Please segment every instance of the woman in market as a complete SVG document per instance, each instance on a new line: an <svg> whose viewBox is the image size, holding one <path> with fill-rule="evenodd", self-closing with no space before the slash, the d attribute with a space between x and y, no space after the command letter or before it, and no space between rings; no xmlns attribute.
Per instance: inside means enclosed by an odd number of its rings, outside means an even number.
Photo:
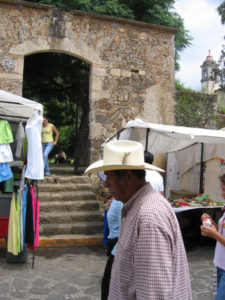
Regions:
<svg viewBox="0 0 225 300"><path fill-rule="evenodd" d="M216 240L217 241L216 246L214 257L214 263L217 269L217 293L215 299L216 300L224 300L225 298L225 204L222 209L221 216L217 225L211 217L207 214L203 214L201 217L203 224L201 227L201 234L204 236L212 238ZM222 196L225 200L225 174L220 177L221 193Z"/></svg>
<svg viewBox="0 0 225 300"><path fill-rule="evenodd" d="M50 171L48 163L48 156L54 145L55 146L57 143L59 134L57 129L56 128L53 124L49 123L47 115L43 117L42 132L42 147L43 151L44 169L44 175L46 176L50 176ZM53 131L55 134L55 141L53 138Z"/></svg>

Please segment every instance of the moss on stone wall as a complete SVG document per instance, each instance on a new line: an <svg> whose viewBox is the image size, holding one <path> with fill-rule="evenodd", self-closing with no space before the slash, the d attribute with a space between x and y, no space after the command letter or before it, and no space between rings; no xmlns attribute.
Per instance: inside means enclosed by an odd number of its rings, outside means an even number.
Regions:
<svg viewBox="0 0 225 300"><path fill-rule="evenodd" d="M196 92L188 91L184 91L176 90L176 94L175 115L176 125L190 127L209 128L213 129L217 128L217 96L215 95L204 94Z"/></svg>

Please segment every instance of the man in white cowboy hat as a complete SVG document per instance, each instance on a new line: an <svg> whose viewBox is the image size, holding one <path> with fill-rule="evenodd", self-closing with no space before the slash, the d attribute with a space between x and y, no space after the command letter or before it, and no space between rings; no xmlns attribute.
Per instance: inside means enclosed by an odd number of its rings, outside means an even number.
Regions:
<svg viewBox="0 0 225 300"><path fill-rule="evenodd" d="M118 140L104 144L103 160L94 163L87 168L86 173L91 173L100 171L104 171L106 178L105 185L109 190L114 198L118 199L123 202L121 229L119 238L117 251L112 270L108 300L129 300L133 299L154 300L187 300L192 299L188 265L182 238L178 222L173 209L165 198L153 189L150 184L145 181L145 169L164 171L160 169L144 162L144 153L142 145L139 142Z"/></svg>

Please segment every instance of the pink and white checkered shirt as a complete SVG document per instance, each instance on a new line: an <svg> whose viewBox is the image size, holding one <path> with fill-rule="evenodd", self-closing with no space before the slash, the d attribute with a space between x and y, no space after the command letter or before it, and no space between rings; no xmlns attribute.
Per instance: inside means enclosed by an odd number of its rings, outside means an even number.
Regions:
<svg viewBox="0 0 225 300"><path fill-rule="evenodd" d="M173 209L165 198L155 191L148 182L124 205L122 213L122 221L118 247L114 261L112 270L109 294L108 300L164 300L188 300L192 299L188 265L182 237L177 219Z"/></svg>

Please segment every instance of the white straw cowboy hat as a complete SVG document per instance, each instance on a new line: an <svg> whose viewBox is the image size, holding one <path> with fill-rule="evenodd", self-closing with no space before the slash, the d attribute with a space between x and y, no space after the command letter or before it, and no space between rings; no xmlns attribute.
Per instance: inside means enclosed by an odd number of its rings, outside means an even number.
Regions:
<svg viewBox="0 0 225 300"><path fill-rule="evenodd" d="M85 174L97 172L101 171L120 170L125 169L123 170L132 169L143 170L147 169L159 171L160 173L165 171L150 164L144 163L144 153L142 144L134 141L124 140L117 140L109 142L104 145L103 154L103 160L98 161L92 164L85 170Z"/></svg>

